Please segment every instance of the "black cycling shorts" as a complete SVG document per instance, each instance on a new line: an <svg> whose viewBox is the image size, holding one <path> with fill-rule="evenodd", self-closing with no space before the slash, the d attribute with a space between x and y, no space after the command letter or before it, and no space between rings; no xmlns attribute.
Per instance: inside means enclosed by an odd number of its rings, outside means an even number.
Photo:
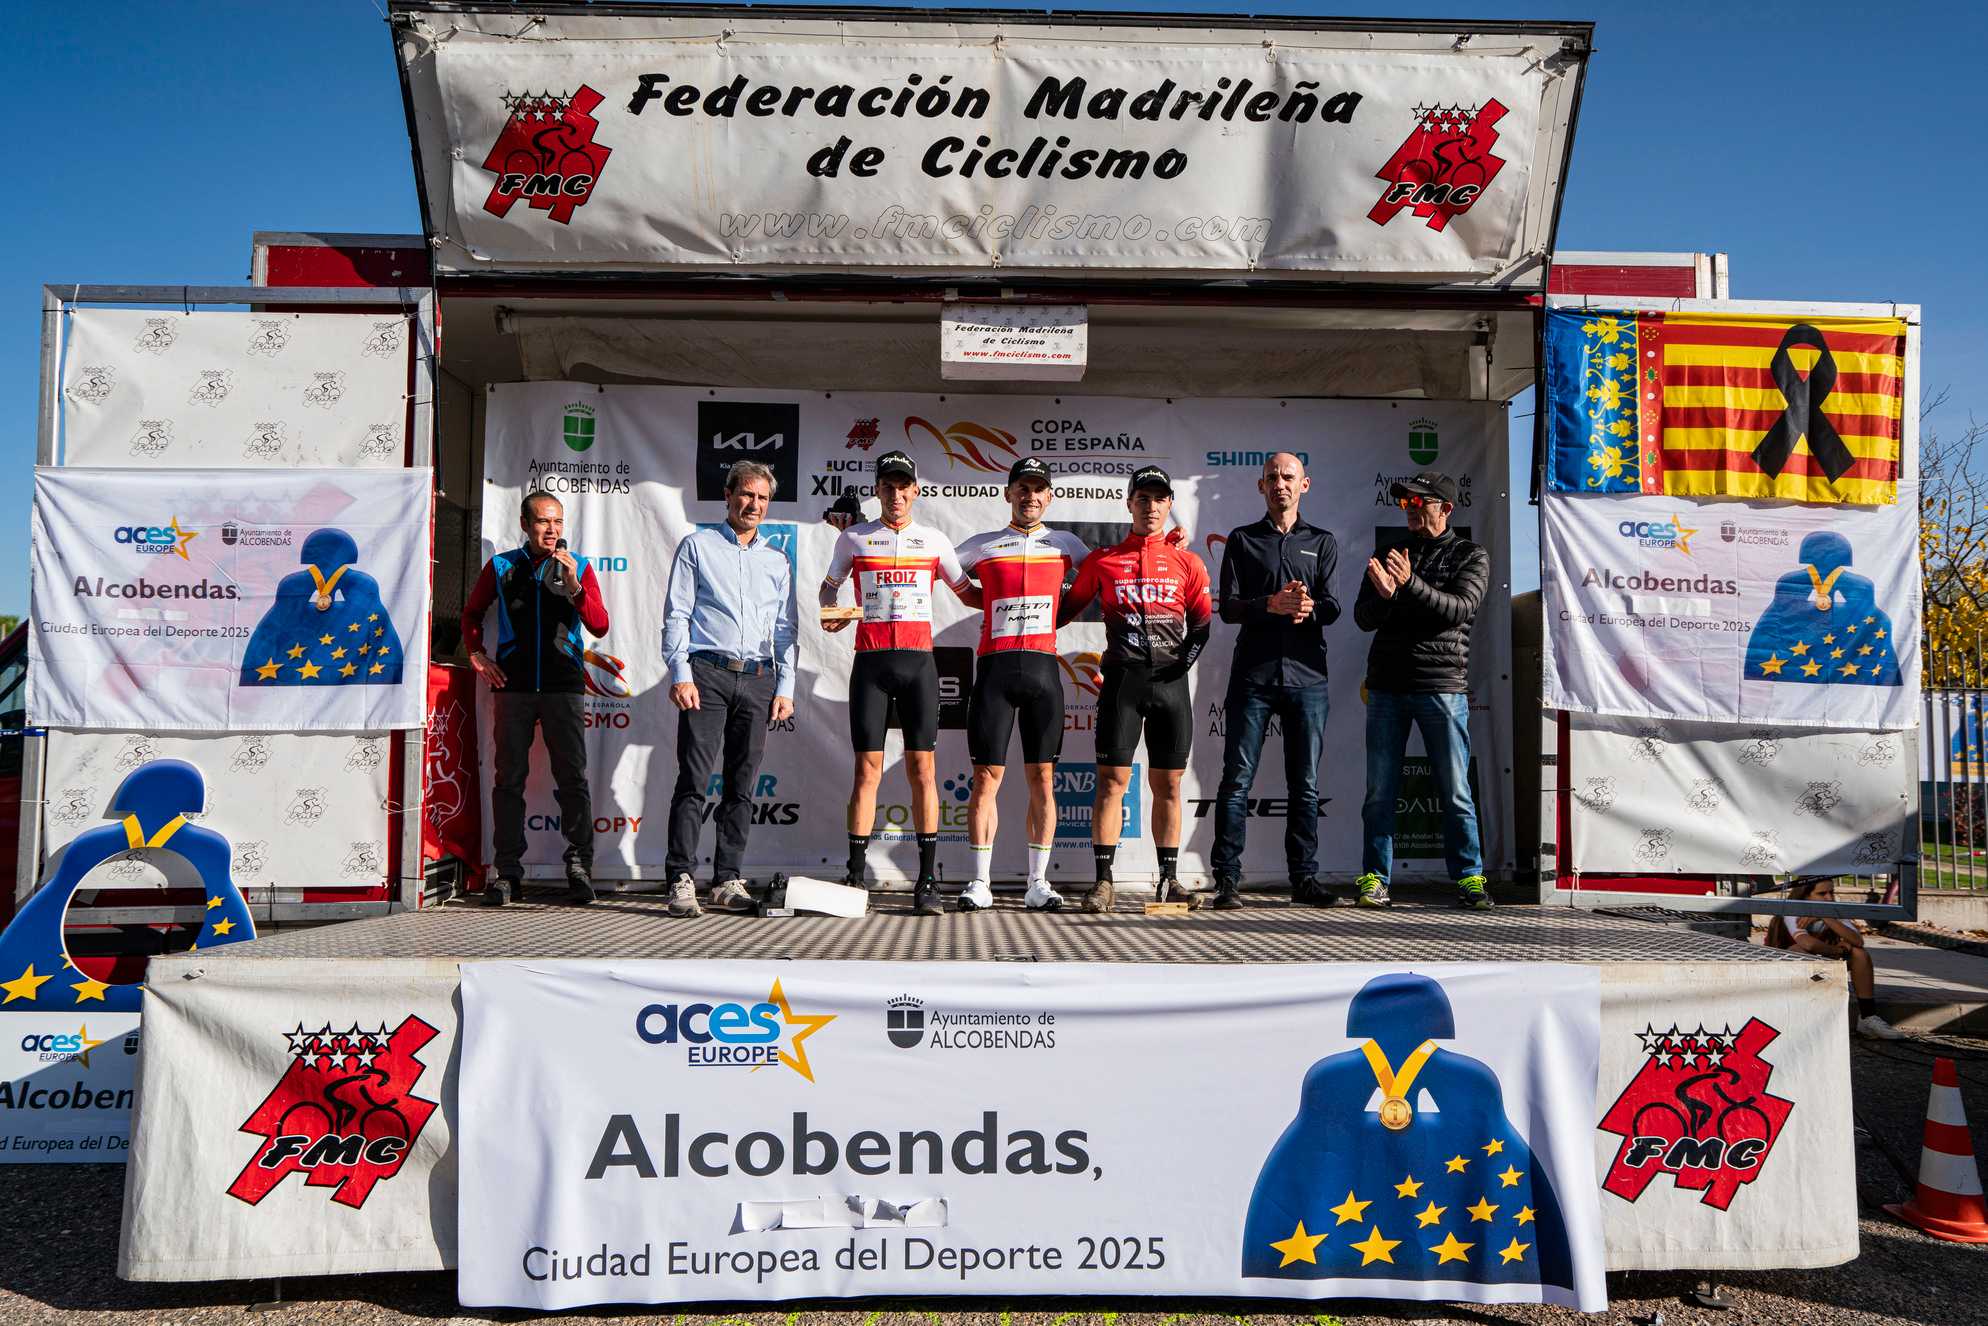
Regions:
<svg viewBox="0 0 1988 1326"><path fill-rule="evenodd" d="M939 692L935 657L930 650L887 649L859 652L854 659L850 681L849 717L852 746L856 752L883 751L887 728L897 727L904 733L904 750L929 752L935 749L938 724Z"/></svg>
<svg viewBox="0 0 1988 1326"><path fill-rule="evenodd" d="M1064 715L1063 691L1056 656L1033 650L1007 650L981 657L970 699L968 726L970 758L975 765L1004 766L1016 718L1020 717L1023 760L1027 764L1052 763L1059 759L1062 743Z"/></svg>
<svg viewBox="0 0 1988 1326"><path fill-rule="evenodd" d="M1132 766L1143 723L1148 768L1176 770L1187 767L1193 732L1193 717L1187 676L1182 675L1163 681L1152 681L1152 670L1142 664L1104 667L1096 727L1096 760L1099 765Z"/></svg>

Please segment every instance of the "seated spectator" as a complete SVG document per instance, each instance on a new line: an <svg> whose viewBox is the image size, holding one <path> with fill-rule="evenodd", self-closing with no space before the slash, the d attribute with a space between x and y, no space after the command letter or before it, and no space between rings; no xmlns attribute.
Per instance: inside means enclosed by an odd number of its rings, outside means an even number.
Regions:
<svg viewBox="0 0 1988 1326"><path fill-rule="evenodd" d="M1878 1014L1874 997L1874 968L1855 922L1815 917L1777 915L1769 921L1768 944L1847 962L1858 1010L1855 1033L1871 1039L1896 1040L1905 1036ZM1833 880L1792 885L1789 896L1791 900L1833 901Z"/></svg>

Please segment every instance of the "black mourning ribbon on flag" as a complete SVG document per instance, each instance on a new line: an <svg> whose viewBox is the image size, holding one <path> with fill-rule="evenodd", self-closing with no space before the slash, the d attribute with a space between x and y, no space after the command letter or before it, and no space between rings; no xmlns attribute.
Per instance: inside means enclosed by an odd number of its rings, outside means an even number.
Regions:
<svg viewBox="0 0 1988 1326"><path fill-rule="evenodd" d="M1771 477L1778 477L1790 458L1798 441L1805 435L1811 453L1832 485L1851 469L1856 459L1822 412L1821 404L1834 388L1839 370L1821 331L1809 324L1795 324L1786 331L1770 363L1771 375L1787 403L1784 412L1751 453L1761 470ZM1800 375L1789 354L1791 346L1810 346L1820 354L1806 379Z"/></svg>

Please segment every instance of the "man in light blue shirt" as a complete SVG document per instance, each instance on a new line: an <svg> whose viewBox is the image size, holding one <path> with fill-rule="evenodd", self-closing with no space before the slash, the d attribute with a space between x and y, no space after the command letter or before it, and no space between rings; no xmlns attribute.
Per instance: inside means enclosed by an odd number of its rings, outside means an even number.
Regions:
<svg viewBox="0 0 1988 1326"><path fill-rule="evenodd" d="M668 583L662 650L671 675L670 698L679 711L676 782L671 802L666 870L670 883L669 913L681 918L701 912L693 875L707 783L722 753L723 789L719 807L711 905L719 910L746 911L754 905L741 867L752 818L751 796L769 725L792 717L796 640L792 570L787 556L758 533L778 483L770 468L744 460L729 468L725 487L727 512L723 525L696 530L678 544Z"/></svg>

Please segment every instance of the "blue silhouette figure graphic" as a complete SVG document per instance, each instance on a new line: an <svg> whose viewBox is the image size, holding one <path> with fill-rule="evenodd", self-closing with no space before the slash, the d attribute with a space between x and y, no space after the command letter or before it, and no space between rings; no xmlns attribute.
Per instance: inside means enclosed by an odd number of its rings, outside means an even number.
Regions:
<svg viewBox="0 0 1988 1326"><path fill-rule="evenodd" d="M1892 622L1877 603L1873 583L1850 569L1853 549L1845 536L1831 532L1813 532L1804 538L1798 551L1803 567L1778 579L1774 597L1749 637L1744 678L1783 683L1882 686L1901 686Z"/></svg>
<svg viewBox="0 0 1988 1326"><path fill-rule="evenodd" d="M238 683L243 687L333 687L349 685L398 685L403 675L402 643L381 599L378 580L357 567L358 546L346 531L328 526L307 536L300 552L305 570L285 576L277 587L275 599L254 630L243 657Z"/></svg>
<svg viewBox="0 0 1988 1326"><path fill-rule="evenodd" d="M1416 974L1390 974L1370 980L1350 1002L1346 1031L1360 1046L1319 1060L1305 1074L1298 1112L1269 1153L1256 1181L1245 1224L1241 1269L1244 1277L1413 1281L1494 1285L1533 1284L1573 1289L1574 1273L1567 1229L1552 1184L1526 1139L1505 1115L1500 1081L1484 1063L1435 1043L1456 1038L1452 1006L1438 982Z"/></svg>
<svg viewBox="0 0 1988 1326"><path fill-rule="evenodd" d="M139 847L175 852L195 869L207 903L195 948L254 939L254 926L246 901L230 877L230 846L225 836L187 821L185 815L202 811L205 801L204 779L196 767L183 761L158 759L129 773L112 796L111 812L119 821L83 831L66 846L55 874L32 895L0 938L0 1008L40 1011L99 1008L110 1011L139 1011L141 986L96 982L71 963L63 937L63 920L73 893L94 867Z"/></svg>

